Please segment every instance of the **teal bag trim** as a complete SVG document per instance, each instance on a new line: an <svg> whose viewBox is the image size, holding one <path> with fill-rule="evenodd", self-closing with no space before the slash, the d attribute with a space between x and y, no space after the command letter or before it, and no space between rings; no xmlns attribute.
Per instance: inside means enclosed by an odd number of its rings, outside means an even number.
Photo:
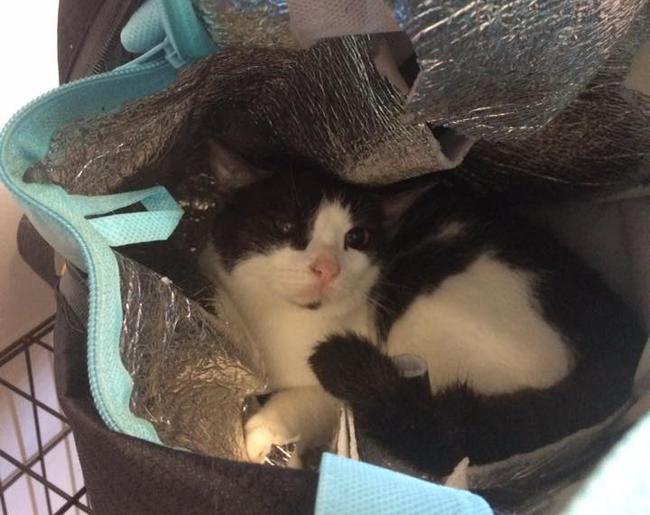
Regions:
<svg viewBox="0 0 650 515"><path fill-rule="evenodd" d="M99 202L94 197L84 197L83 201L89 209L86 215L104 214L140 202L148 211L142 212L119 214L90 219L90 223L103 237L107 244L112 247L147 242L165 240L170 236L178 224L183 214L182 210L164 187L155 187L145 190L140 190L132 193L100 197Z"/></svg>
<svg viewBox="0 0 650 515"><path fill-rule="evenodd" d="M432 483L376 466L326 453L321 460L315 510L315 515L459 515L489 515L493 513L486 501L480 497L467 491L450 488Z"/></svg>
<svg viewBox="0 0 650 515"><path fill-rule="evenodd" d="M135 12L123 28L120 35L122 46L131 53L136 54L142 54L157 46L164 41L166 36L161 21L164 15L162 11L162 6L158 0L146 0Z"/></svg>
<svg viewBox="0 0 650 515"><path fill-rule="evenodd" d="M52 136L56 129L74 120L99 115L119 109L124 102L157 92L172 83L176 77L176 71L167 61L160 61L129 67L68 84L38 98L14 115L0 134L0 177L12 194L25 209L28 216L44 238L72 263L87 271L89 281L88 370L91 391L96 408L109 428L154 442L160 442L150 423L133 415L128 408L133 383L122 363L119 353L122 314L118 265L110 246L141 241L150 241L167 238L180 219L182 211L164 189L160 187L129 193L99 197L69 195L58 185L24 183L22 178L28 167L45 156ZM112 215L90 219L86 217L109 213L140 201L147 211Z"/></svg>
<svg viewBox="0 0 650 515"><path fill-rule="evenodd" d="M159 0L163 7L164 16L162 21L164 29L175 51L174 55L168 55L168 59L174 66L179 67L193 62L217 51L216 46L199 20L190 0L181 1L175 0Z"/></svg>
<svg viewBox="0 0 650 515"><path fill-rule="evenodd" d="M166 60L176 68L180 68L197 60L216 52L217 48L198 18L190 0L147 0L134 14L131 19L122 30L121 39L125 48L135 53L142 53L143 55L125 66L149 59L150 55L158 55L162 50Z"/></svg>
<svg viewBox="0 0 650 515"><path fill-rule="evenodd" d="M73 121L116 111L126 102L155 93L172 84L176 78L176 68L211 53L216 49L200 24L189 0L161 2L162 25L166 33L164 41L139 58L113 71L67 84L36 99L14 115L0 134L0 178L23 207L35 227L52 246L72 263L87 271L89 284L89 310L87 351L90 388L96 408L109 428L156 443L160 442L156 432L150 423L133 415L128 407L134 383L120 360L119 347L123 314L121 304L119 269L111 246L167 239L178 223L183 211L162 187L115 195L91 197L69 195L59 186L48 184L28 184L21 179L29 166L45 157L53 134L57 129ZM116 214L88 219L89 216L104 215L138 202L147 210L142 212Z"/></svg>

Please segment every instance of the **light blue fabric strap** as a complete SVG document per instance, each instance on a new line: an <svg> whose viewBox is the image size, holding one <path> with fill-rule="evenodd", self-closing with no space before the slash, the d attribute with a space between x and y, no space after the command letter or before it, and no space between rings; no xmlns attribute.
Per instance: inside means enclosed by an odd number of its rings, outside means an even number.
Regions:
<svg viewBox="0 0 650 515"><path fill-rule="evenodd" d="M217 51L217 48L200 21L194 10L192 0L160 0L164 9L163 26L179 60L179 64L187 64L207 56ZM174 66L174 61L170 60Z"/></svg>
<svg viewBox="0 0 650 515"><path fill-rule="evenodd" d="M134 54L143 54L162 43L166 37L162 21L164 15L160 0L146 0L131 17L122 30L120 36L123 47L128 51Z"/></svg>
<svg viewBox="0 0 650 515"><path fill-rule="evenodd" d="M154 427L147 421L134 415L128 407L134 383L121 360L119 345L122 323L119 270L115 255L107 243L116 244L134 240L134 236L99 231L90 217L97 214L108 213L140 201L146 209L157 214L140 224L138 239L149 240L165 236L169 231L171 214L164 214L164 223L156 219L165 208L165 193L158 195L155 190L105 197L76 197L68 195L61 187L51 184L25 183L22 179L27 168L46 155L52 136L59 128L75 120L103 115L118 110L125 102L158 92L176 80L176 71L166 60L159 60L87 78L61 87L33 101L14 116L0 134L0 178L23 207L35 226L43 236L61 255L89 274L88 355L88 378L95 405L106 425L111 429L154 442L160 442Z"/></svg>
<svg viewBox="0 0 650 515"><path fill-rule="evenodd" d="M195 11L191 0L148 0L139 9L122 30L121 39L125 48L134 53L143 54L138 59L124 66L128 67L143 60L159 57L160 52L164 52L165 59L176 68L180 68L217 51L217 48L200 21Z"/></svg>
<svg viewBox="0 0 650 515"><path fill-rule="evenodd" d="M99 215L108 213L140 202L148 210L142 212L115 214L89 220L94 227L112 247L145 242L165 240L172 234L183 214L182 210L164 187L159 186L143 190L120 194L97 197L71 196L71 200L78 208L83 216Z"/></svg>
<svg viewBox="0 0 650 515"><path fill-rule="evenodd" d="M480 497L466 491L445 487L365 463L351 460L330 454L324 454L321 462L315 511L315 515L461 515L489 515L493 513L486 501Z"/></svg>

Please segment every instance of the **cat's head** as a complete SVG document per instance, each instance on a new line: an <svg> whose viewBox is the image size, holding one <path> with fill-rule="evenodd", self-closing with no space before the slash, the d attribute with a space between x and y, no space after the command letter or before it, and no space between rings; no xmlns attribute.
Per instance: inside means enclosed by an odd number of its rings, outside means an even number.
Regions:
<svg viewBox="0 0 650 515"><path fill-rule="evenodd" d="M222 275L233 293L272 302L287 303L307 309L316 309L351 299L364 298L374 284L379 274L378 262L384 242L384 215L379 201L372 192L342 182L307 160L296 158L279 159L264 171L254 169L219 145L211 142L211 167L225 195L223 206L215 215L211 238Z"/></svg>

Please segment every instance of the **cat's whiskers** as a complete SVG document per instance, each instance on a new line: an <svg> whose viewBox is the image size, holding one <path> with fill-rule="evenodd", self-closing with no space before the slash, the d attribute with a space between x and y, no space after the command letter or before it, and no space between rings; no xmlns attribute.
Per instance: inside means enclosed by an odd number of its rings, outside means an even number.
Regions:
<svg viewBox="0 0 650 515"><path fill-rule="evenodd" d="M371 295L370 293L366 293L365 296L365 300L370 304L375 307L379 310L385 312L389 312L390 308Z"/></svg>

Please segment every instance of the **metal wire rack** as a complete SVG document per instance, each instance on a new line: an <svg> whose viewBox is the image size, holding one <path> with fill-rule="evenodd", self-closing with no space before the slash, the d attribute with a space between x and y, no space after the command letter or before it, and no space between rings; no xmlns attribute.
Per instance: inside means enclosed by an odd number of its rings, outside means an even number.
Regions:
<svg viewBox="0 0 650 515"><path fill-rule="evenodd" d="M0 447L0 510L3 515L51 515L91 513L88 502L70 428L58 404L54 390L52 333L54 325L54 317L50 317L0 352L0 397L4 413L0 413L0 444L4 443L9 448Z"/></svg>

